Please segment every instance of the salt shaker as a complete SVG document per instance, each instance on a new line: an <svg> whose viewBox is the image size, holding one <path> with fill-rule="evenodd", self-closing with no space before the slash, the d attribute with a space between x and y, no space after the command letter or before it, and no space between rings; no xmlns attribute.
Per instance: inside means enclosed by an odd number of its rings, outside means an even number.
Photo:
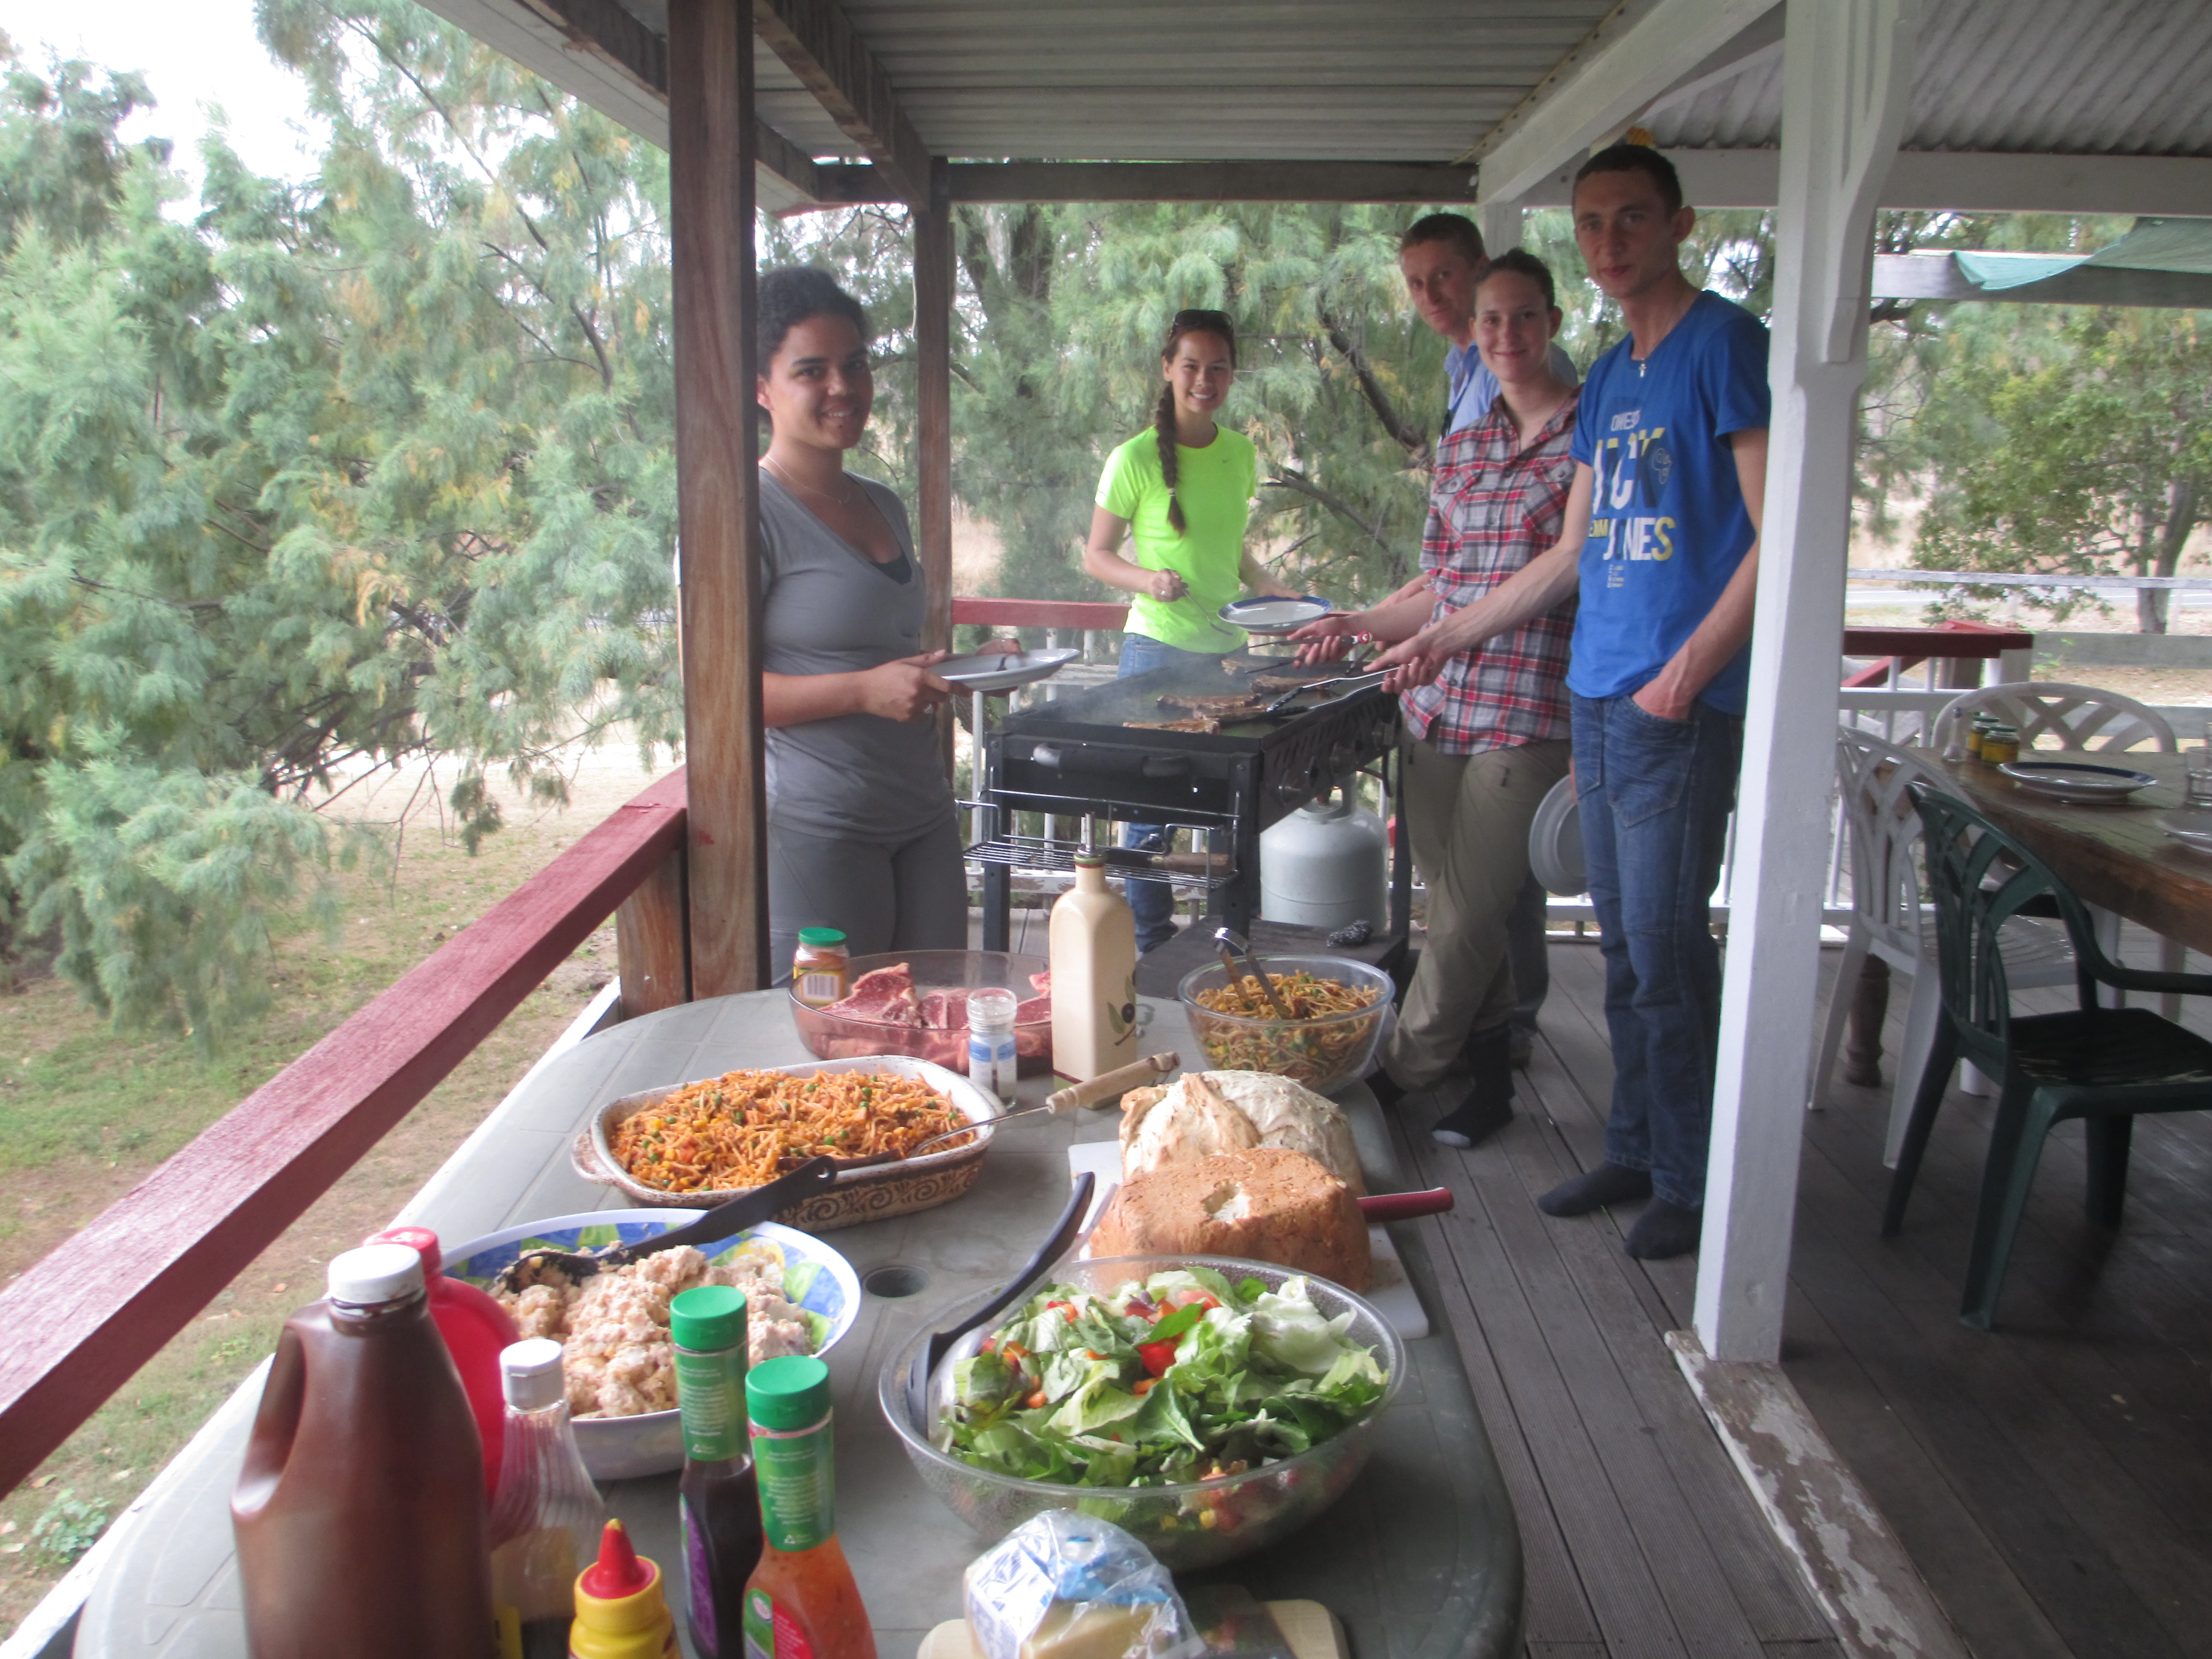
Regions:
<svg viewBox="0 0 2212 1659"><path fill-rule="evenodd" d="M972 991L967 1004L969 1020L969 1074L972 1082L1002 1104L1012 1104L1016 1091L1018 1060L1015 1025L1018 1000L1011 990L984 988Z"/></svg>

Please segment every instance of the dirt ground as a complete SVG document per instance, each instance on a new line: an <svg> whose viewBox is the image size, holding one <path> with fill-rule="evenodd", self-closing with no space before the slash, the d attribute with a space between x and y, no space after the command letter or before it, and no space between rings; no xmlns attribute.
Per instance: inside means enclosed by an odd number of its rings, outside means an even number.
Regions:
<svg viewBox="0 0 2212 1659"><path fill-rule="evenodd" d="M344 902L343 935L334 942L311 930L279 946L275 1006L261 1024L204 1066L181 1039L117 1036L65 982L34 973L0 996L0 1276L10 1279L129 1189L152 1168L651 781L632 750L609 747L576 760L570 805L558 813L503 795L508 824L472 857L446 831L437 795L453 779L445 768L433 788L416 772L359 786L337 810L369 822L399 823L396 860L335 878ZM115 1395L23 1486L0 1501L0 1635L13 1629L107 1519L118 1513L271 1346L284 1316L319 1294L322 1261L386 1224L616 971L611 922L591 938L441 1085Z"/></svg>

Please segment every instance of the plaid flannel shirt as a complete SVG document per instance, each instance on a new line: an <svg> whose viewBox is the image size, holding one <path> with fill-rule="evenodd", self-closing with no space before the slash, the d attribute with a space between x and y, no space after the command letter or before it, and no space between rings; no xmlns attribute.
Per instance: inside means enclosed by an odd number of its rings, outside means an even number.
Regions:
<svg viewBox="0 0 2212 1659"><path fill-rule="evenodd" d="M1439 619L1483 597L1556 543L1575 468L1571 452L1577 398L1571 395L1523 450L1516 426L1501 398L1483 418L1449 435L1439 447L1420 557L1437 598L1432 619ZM1465 755L1569 735L1570 706L1565 684L1576 608L1572 601L1449 660L1437 681L1406 694L1401 700L1407 730L1447 755Z"/></svg>

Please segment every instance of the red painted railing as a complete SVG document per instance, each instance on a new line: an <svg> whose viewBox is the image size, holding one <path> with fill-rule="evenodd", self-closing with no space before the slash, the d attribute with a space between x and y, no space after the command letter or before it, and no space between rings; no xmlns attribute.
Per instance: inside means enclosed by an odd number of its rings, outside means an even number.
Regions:
<svg viewBox="0 0 2212 1659"><path fill-rule="evenodd" d="M1881 659L1842 680L1844 690L1880 686L1887 680L1893 666L1901 672L1931 659L1995 659L2009 651L2033 649L2034 639L2033 633L1957 619L1924 629L1848 628L1844 630L1844 655L1856 657L1876 656Z"/></svg>
<svg viewBox="0 0 2212 1659"><path fill-rule="evenodd" d="M1042 600L956 596L951 602L951 621L956 624L971 623L988 626L1036 627L1085 631L1097 630L1121 631L1125 626L1128 605L1105 602Z"/></svg>
<svg viewBox="0 0 2212 1659"><path fill-rule="evenodd" d="M167 1160L103 1214L0 1291L0 1492L15 1486L415 1106L683 842L686 785L681 769L656 781Z"/></svg>

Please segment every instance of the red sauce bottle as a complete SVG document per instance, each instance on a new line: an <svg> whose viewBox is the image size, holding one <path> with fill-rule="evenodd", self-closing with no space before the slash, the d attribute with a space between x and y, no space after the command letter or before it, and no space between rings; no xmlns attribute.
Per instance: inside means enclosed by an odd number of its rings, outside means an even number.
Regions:
<svg viewBox="0 0 2212 1659"><path fill-rule="evenodd" d="M811 1356L771 1358L753 1368L747 1377L746 1394L765 1532L763 1552L744 1589L742 1628L745 1659L878 1659L872 1630L855 1581L835 1534L830 1376L825 1363Z"/></svg>
<svg viewBox="0 0 2212 1659"><path fill-rule="evenodd" d="M495 1498L502 1465L505 1436L505 1407L500 1356L521 1338L508 1309L480 1287L443 1275L440 1240L433 1230L415 1226L397 1226L374 1235L363 1243L398 1243L416 1249L422 1258L431 1315L453 1358L474 1415L483 1448L488 1502Z"/></svg>
<svg viewBox="0 0 2212 1659"><path fill-rule="evenodd" d="M261 1659L492 1659L497 1647L489 1583L483 1460L477 1428L452 1358L430 1316L420 1255L405 1246L384 1243L342 1253L328 1264L329 1295L288 1320L269 1374L231 1503L250 1653Z"/></svg>

